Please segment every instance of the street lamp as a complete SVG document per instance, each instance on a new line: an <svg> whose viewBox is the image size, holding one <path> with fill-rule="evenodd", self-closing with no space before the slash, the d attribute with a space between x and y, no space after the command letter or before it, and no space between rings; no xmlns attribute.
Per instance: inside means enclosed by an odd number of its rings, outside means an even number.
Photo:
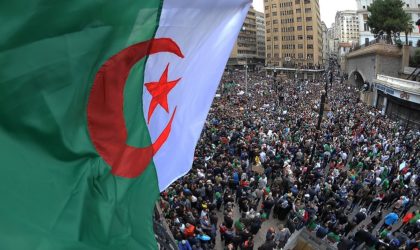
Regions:
<svg viewBox="0 0 420 250"><path fill-rule="evenodd" d="M246 60L245 71L245 89L246 91L245 90L247 97L248 95L248 67L247 62Z"/></svg>

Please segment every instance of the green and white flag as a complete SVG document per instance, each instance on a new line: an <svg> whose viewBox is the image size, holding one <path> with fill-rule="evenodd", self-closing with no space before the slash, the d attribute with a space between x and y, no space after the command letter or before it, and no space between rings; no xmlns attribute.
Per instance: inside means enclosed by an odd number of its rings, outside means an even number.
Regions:
<svg viewBox="0 0 420 250"><path fill-rule="evenodd" d="M251 0L101 0L56 0L0 1L0 170L0 249L10 250L111 249L156 249L152 224L152 215L154 204L160 192L191 168L195 147L229 55L251 3Z"/></svg>

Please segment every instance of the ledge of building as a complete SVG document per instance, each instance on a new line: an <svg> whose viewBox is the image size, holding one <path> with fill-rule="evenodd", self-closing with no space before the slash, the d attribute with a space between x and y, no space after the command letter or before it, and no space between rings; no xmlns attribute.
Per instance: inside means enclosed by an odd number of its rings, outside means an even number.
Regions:
<svg viewBox="0 0 420 250"><path fill-rule="evenodd" d="M326 70L323 68L318 69L300 68L294 68L276 67L266 67L263 69L274 71L272 70L281 71L288 71L305 72L323 72Z"/></svg>
<svg viewBox="0 0 420 250"><path fill-rule="evenodd" d="M381 43L382 42L374 44L364 47L360 48L347 54L346 57L347 59L359 57L364 56L368 54L376 54L389 56L396 57L402 56L402 52L400 48L398 46L389 44Z"/></svg>
<svg viewBox="0 0 420 250"><path fill-rule="evenodd" d="M396 90L403 91L412 94L416 95L420 95L420 83L415 81L412 81L404 79L392 77L384 75L380 75L378 74L376 80L375 78L375 82Z"/></svg>

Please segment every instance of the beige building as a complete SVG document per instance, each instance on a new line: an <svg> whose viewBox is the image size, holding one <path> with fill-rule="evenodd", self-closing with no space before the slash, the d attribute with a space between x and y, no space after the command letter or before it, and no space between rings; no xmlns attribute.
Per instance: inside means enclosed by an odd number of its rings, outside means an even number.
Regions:
<svg viewBox="0 0 420 250"><path fill-rule="evenodd" d="M261 63L264 64L266 54L265 37L265 20L264 13L256 11L256 33L257 39L256 37L257 45L257 57L259 62L263 62Z"/></svg>
<svg viewBox="0 0 420 250"><path fill-rule="evenodd" d="M325 23L323 21L321 25L322 29L322 62L324 66L327 62L329 58L329 48L328 33L328 29Z"/></svg>
<svg viewBox="0 0 420 250"><path fill-rule="evenodd" d="M349 43L355 46L358 43L359 39L359 22L357 12L352 10L348 10L344 11L339 11L336 13L335 22L335 34L339 41L339 43Z"/></svg>
<svg viewBox="0 0 420 250"><path fill-rule="evenodd" d="M264 14L257 12L252 6L249 10L243 25L233 49L230 56L228 63L228 68L243 68L246 66L251 69L254 69L261 65L261 68L264 64L264 51L265 45L261 44L264 39L264 32L265 28L260 25L264 25L264 20L260 18Z"/></svg>
<svg viewBox="0 0 420 250"><path fill-rule="evenodd" d="M320 15L319 0L265 0L264 2L266 25L266 63L268 66L296 68L305 67L314 67L322 65L322 32Z"/></svg>
<svg viewBox="0 0 420 250"><path fill-rule="evenodd" d="M329 53L330 57L333 56L331 57L337 56L338 52L338 46L339 40L336 35L335 32L335 23L333 23L331 27L332 28L328 28L327 33L328 41L329 45L328 50L329 48Z"/></svg>

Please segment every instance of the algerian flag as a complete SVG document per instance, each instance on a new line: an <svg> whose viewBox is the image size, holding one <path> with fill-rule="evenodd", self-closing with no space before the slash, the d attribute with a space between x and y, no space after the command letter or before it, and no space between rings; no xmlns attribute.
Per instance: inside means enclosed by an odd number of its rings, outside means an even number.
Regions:
<svg viewBox="0 0 420 250"><path fill-rule="evenodd" d="M399 171L403 170L406 166L406 162L404 160L399 166Z"/></svg>
<svg viewBox="0 0 420 250"><path fill-rule="evenodd" d="M194 150L229 55L249 7L251 0L140 0L96 1L88 0L56 1L38 0L30 1L17 0L0 2L0 155L2 172L0 182L0 249L156 249L152 226L152 214L154 203L160 191L191 168Z"/></svg>

